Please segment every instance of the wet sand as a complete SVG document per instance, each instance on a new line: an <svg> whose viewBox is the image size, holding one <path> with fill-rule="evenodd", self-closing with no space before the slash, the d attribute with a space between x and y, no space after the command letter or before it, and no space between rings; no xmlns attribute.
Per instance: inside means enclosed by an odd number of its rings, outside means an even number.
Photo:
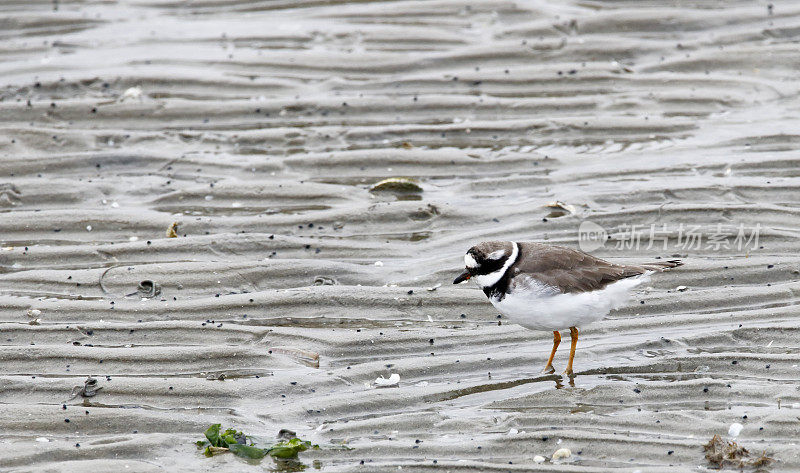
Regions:
<svg viewBox="0 0 800 473"><path fill-rule="evenodd" d="M0 8L0 391L0 468L4 471L93 471L265 470L230 455L204 458L193 444L216 421L270 439L283 427L324 446L345 443L354 449L306 452L304 463L328 471L705 471L702 445L737 421L744 426L738 442L778 459L769 471L800 470L800 338L798 236L800 232L800 102L798 95L800 5L734 2L692 9L680 2L587 2L403 1L399 2L135 1L123 3L7 1ZM668 249L617 250L609 244L593 253L617 261L641 262L677 254L687 266L654 277L625 308L581 332L573 388L559 376L541 375L553 335L504 324L476 286L450 285L470 244L487 239L537 240L577 247L579 225L585 218L608 229L669 224ZM678 225L761 225L759 246L748 250L677 249ZM369 185L396 175L418 178L424 191L410 196L370 194ZM90 374L104 388L92 398L67 400ZM544 205L557 199L576 206L577 214L550 219ZM132 296L141 280L155 280L163 290L155 299ZM319 368L282 353L288 349L319 353ZM533 463L563 446L574 452L565 462ZM401 376L399 387L377 389L369 384L394 372ZM563 370L569 346L563 343L555 365ZM164 234L177 221L179 238Z"/></svg>

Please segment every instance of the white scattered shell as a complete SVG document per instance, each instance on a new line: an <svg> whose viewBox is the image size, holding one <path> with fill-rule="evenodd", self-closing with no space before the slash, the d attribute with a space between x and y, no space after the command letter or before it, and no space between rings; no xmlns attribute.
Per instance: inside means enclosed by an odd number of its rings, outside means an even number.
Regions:
<svg viewBox="0 0 800 473"><path fill-rule="evenodd" d="M441 283L437 283L437 284L431 287L429 287L425 290L430 291L434 291L443 285Z"/></svg>
<svg viewBox="0 0 800 473"><path fill-rule="evenodd" d="M578 212L575 206L570 204L567 204L561 201L554 201L543 206L557 212L562 212L562 215L567 214L574 214Z"/></svg>
<svg viewBox="0 0 800 473"><path fill-rule="evenodd" d="M688 287L686 286L679 286L675 289L680 292L684 292L684 291L688 290Z"/></svg>
<svg viewBox="0 0 800 473"><path fill-rule="evenodd" d="M552 458L554 460L562 459L567 458L571 456L571 451L567 448L560 448L553 453Z"/></svg>
<svg viewBox="0 0 800 473"><path fill-rule="evenodd" d="M93 227L91 225L87 225L86 228L87 231L91 232Z"/></svg>
<svg viewBox="0 0 800 473"><path fill-rule="evenodd" d="M27 315L30 317L37 317L41 315L41 310L37 309L31 309L27 310Z"/></svg>
<svg viewBox="0 0 800 473"><path fill-rule="evenodd" d="M541 464L539 463L544 463L546 459L542 456L541 455L537 455L533 457L533 458L534 463Z"/></svg>
<svg viewBox="0 0 800 473"><path fill-rule="evenodd" d="M131 236L130 238L129 236L129 241L134 242L139 240L139 237L137 236Z"/></svg>
<svg viewBox="0 0 800 473"><path fill-rule="evenodd" d="M140 99L142 95L142 90L140 86L134 86L136 87L131 87L124 91L123 95L121 96L120 101L133 100Z"/></svg>
<svg viewBox="0 0 800 473"><path fill-rule="evenodd" d="M511 428L508 433L508 434L514 436L512 435L517 435L519 433L518 429L514 428Z"/></svg>
<svg viewBox="0 0 800 473"><path fill-rule="evenodd" d="M391 387L399 385L400 377L398 373L392 373L388 379L381 376L375 380L375 384L379 387Z"/></svg>
<svg viewBox="0 0 800 473"><path fill-rule="evenodd" d="M116 202L112 202L111 205L112 208L119 208L119 204Z"/></svg>
<svg viewBox="0 0 800 473"><path fill-rule="evenodd" d="M385 264L381 261L377 261L373 264L376 266L380 266L379 267L384 265Z"/></svg>
<svg viewBox="0 0 800 473"><path fill-rule="evenodd" d="M207 201L210 201L214 199L213 195L207 195L203 198Z"/></svg>
<svg viewBox="0 0 800 473"><path fill-rule="evenodd" d="M730 425L728 433L730 437L737 437L743 429L743 425L739 423L734 423Z"/></svg>
<svg viewBox="0 0 800 473"><path fill-rule="evenodd" d="M50 442L50 440L48 438L44 437L37 437L35 440L35 441L45 443Z"/></svg>

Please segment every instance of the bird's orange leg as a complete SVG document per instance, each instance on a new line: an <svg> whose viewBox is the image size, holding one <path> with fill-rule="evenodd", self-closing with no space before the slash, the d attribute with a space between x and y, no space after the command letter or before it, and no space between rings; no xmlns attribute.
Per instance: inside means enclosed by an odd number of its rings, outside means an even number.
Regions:
<svg viewBox="0 0 800 473"><path fill-rule="evenodd" d="M556 351L561 341L561 337L559 331L553 331L554 339L553 343L553 347L549 358L543 372L550 374L556 372L552 365L552 362L556 353Z"/></svg>
<svg viewBox="0 0 800 473"><path fill-rule="evenodd" d="M573 375L573 361L575 354L578 338L578 328L574 327L570 327L571 341L571 345L569 358L567 368L564 374Z"/></svg>

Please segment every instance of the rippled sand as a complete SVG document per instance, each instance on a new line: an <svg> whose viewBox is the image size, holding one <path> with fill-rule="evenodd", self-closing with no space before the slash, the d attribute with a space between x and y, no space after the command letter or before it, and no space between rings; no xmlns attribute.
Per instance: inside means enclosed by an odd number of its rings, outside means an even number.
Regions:
<svg viewBox="0 0 800 473"><path fill-rule="evenodd" d="M272 461L253 466L230 455L204 459L192 444L215 421L267 438L287 427L323 446L345 442L355 450L307 452L302 459L327 471L522 471L705 471L702 445L737 421L744 425L739 442L779 460L770 471L800 470L799 332L800 124L797 71L800 66L800 5L744 2L708 3L694 9L683 2L600 2L406 1L394 2L151 0L125 2L18 0L0 4L0 432L0 468L4 471L168 471L196 469L264 470ZM637 262L679 254L687 266L657 276L626 307L582 332L573 387L559 377L540 374L552 336L505 323L473 285L451 286L466 248L483 239L530 239L576 246L584 218L609 229L667 223L669 249L615 250L612 244L593 253L615 260ZM676 249L679 225L761 225L760 243L749 250ZM369 193L368 185L394 175L419 178L424 192L403 198ZM69 392L92 374L104 388L84 405ZM577 214L550 219L542 206L556 199L576 206ZM567 462L536 465L533 455L549 456L561 446L573 450ZM128 297L145 278L161 284L157 298ZM368 384L393 372L401 375L400 387L375 389ZM283 353L289 349L319 353L319 367ZM555 364L563 370L568 349L563 343ZM171 222L178 222L179 239L164 235Z"/></svg>

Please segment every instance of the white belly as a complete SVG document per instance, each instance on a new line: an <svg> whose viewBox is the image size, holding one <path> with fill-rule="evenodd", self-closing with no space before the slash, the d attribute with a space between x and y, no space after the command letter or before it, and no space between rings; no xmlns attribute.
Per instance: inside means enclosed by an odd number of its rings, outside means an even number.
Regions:
<svg viewBox="0 0 800 473"><path fill-rule="evenodd" d="M490 299L493 305L511 322L532 330L563 330L573 326L580 327L604 318L610 311L623 305L628 299L630 290L648 279L646 275L623 279L613 283L600 290L589 292L570 294L559 293L555 294L536 290L507 294L502 300Z"/></svg>

